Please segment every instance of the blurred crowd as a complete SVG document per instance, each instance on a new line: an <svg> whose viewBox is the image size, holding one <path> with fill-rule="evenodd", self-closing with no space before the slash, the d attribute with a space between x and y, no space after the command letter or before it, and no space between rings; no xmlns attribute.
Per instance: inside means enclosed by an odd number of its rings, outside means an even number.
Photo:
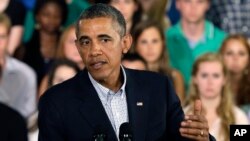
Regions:
<svg viewBox="0 0 250 141"><path fill-rule="evenodd" d="M12 134L20 141L37 141L39 132L37 122L38 113L37 106L40 98L47 89L72 77L85 67L75 45L76 36L74 23L83 10L96 3L103 3L111 5L118 9L123 15L126 21L126 33L132 35L133 39L132 49L122 57L122 63L125 67L145 71L151 71L165 75L170 78L186 114L190 113L195 99L201 99L203 106L203 112L208 121L210 133L219 141L229 141L229 124L249 124L250 118L250 21L250 0L0 0L0 126L0 140L11 140L8 135Z"/></svg>

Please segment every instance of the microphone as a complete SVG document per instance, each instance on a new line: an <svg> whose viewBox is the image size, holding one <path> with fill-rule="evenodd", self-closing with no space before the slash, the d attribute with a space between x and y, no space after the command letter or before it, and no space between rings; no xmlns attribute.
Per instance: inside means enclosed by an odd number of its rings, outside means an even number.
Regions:
<svg viewBox="0 0 250 141"><path fill-rule="evenodd" d="M104 133L106 133L104 128L101 126L97 126L95 129L93 137L94 141L107 141L107 135Z"/></svg>
<svg viewBox="0 0 250 141"><path fill-rule="evenodd" d="M123 122L125 123L122 123L120 127L119 138L120 141L132 141L133 137L132 139L132 130L131 125L127 122Z"/></svg>

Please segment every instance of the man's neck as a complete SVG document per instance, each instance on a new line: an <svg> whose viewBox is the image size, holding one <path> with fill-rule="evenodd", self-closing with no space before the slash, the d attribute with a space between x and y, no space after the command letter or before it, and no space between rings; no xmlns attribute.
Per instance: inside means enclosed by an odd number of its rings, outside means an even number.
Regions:
<svg viewBox="0 0 250 141"><path fill-rule="evenodd" d="M204 35L205 29L205 22L206 21L202 20L198 22L188 22L184 20L181 20L181 25L183 33L187 39L194 42L198 42Z"/></svg>
<svg viewBox="0 0 250 141"><path fill-rule="evenodd" d="M113 75L117 77L110 77L104 80L99 80L98 83L99 83L107 88L108 88L114 92L117 92L121 87L124 81L122 69L121 71L121 67L119 70L120 70L117 75Z"/></svg>

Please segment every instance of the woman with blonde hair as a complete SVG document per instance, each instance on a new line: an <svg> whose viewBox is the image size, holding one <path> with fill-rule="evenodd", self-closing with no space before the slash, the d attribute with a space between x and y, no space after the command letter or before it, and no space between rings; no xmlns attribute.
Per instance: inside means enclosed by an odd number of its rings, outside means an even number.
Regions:
<svg viewBox="0 0 250 141"><path fill-rule="evenodd" d="M250 56L250 46L246 37L242 36L244 35L234 34L236 35L231 35L226 38L223 43L220 50L220 54L221 54L226 67L229 73L229 82L231 83L231 87L235 97L236 103L238 106L249 105L250 103L250 72L249 74L250 68L250 60L249 62Z"/></svg>
<svg viewBox="0 0 250 141"><path fill-rule="evenodd" d="M186 106L183 111L187 114L191 114L193 107L195 99L200 99L203 105L202 112L205 116L208 121L209 128L209 132L219 141L229 141L229 134L230 136L229 127L230 124L249 124L247 117L244 112L235 105L232 98L232 94L227 80L227 76L226 69L221 58L218 54L208 53L199 57L193 65L192 76L189 94L186 102Z"/></svg>

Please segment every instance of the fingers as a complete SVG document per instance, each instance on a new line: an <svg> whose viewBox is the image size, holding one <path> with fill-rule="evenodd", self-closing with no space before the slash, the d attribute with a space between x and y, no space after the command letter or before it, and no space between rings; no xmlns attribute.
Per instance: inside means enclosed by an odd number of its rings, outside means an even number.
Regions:
<svg viewBox="0 0 250 141"><path fill-rule="evenodd" d="M208 141L209 140L208 137L202 136L198 136L187 134L181 134L182 136L193 140L200 141Z"/></svg>
<svg viewBox="0 0 250 141"><path fill-rule="evenodd" d="M195 99L194 108L194 115L201 115L202 105L201 100L197 99L196 101Z"/></svg>
<svg viewBox="0 0 250 141"><path fill-rule="evenodd" d="M183 134L194 136L198 137L196 136L208 137L209 135L210 134L206 131L204 131L200 129L196 129L184 128L180 128L180 133Z"/></svg>
<svg viewBox="0 0 250 141"><path fill-rule="evenodd" d="M180 132L182 136L187 137L187 138L201 141L204 140L208 140L209 136L209 135L208 131L204 131L200 129L196 129L184 128L180 128Z"/></svg>
<svg viewBox="0 0 250 141"><path fill-rule="evenodd" d="M187 120L192 121L203 122L207 122L207 118L206 120L205 116L201 115L186 115L185 117L185 121L189 121Z"/></svg>
<svg viewBox="0 0 250 141"><path fill-rule="evenodd" d="M181 126L180 131L181 135L185 137L190 139L202 141L209 140L209 131L208 124L207 120L203 114L202 116L202 107L201 100L196 100L194 104L193 115L191 115L185 116L185 120L181 122Z"/></svg>

